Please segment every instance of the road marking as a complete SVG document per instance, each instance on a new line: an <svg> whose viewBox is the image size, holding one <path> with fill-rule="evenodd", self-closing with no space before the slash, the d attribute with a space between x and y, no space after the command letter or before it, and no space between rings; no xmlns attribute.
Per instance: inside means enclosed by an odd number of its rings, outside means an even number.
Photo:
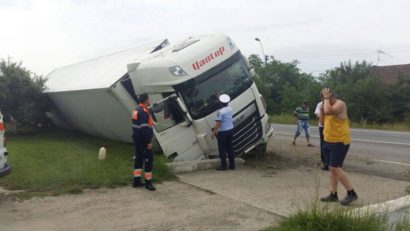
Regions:
<svg viewBox="0 0 410 231"><path fill-rule="evenodd" d="M352 128L349 130L356 131L372 132L377 133L386 133L399 134L410 135L410 132L406 132L390 131L380 130L362 129ZM295 125L276 124L271 124L274 126L291 127L297 126ZM318 127L314 126L309 127L311 128L318 129L316 128Z"/></svg>
<svg viewBox="0 0 410 231"><path fill-rule="evenodd" d="M383 163L395 164L399 165L410 166L410 163L400 162L385 160L375 159L371 159L371 161Z"/></svg>
<svg viewBox="0 0 410 231"><path fill-rule="evenodd" d="M388 144L399 145L410 146L410 143L391 142L383 141L368 140L362 139L351 139L352 141L365 142L375 143ZM276 134L289 135L293 136L294 134L283 132L275 132ZM320 136L315 135L311 135L309 136L318 138Z"/></svg>

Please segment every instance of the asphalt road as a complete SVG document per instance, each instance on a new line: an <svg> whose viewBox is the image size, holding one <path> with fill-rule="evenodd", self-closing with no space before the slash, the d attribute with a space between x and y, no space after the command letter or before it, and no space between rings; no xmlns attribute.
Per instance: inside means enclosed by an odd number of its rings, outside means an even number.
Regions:
<svg viewBox="0 0 410 231"><path fill-rule="evenodd" d="M405 132L378 130L356 129L351 129L351 136L352 140L349 155L353 155L359 157L380 162L392 163L410 166L410 132ZM295 131L296 125L273 124L275 135L280 136L287 136L291 141ZM310 131L312 143L319 145L319 132L317 126L311 126ZM298 139L298 144L300 145L305 144L304 132Z"/></svg>

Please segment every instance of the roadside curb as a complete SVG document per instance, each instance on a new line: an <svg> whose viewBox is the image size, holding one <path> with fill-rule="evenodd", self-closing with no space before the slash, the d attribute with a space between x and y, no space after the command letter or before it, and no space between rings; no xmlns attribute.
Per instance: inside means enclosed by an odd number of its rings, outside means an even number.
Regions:
<svg viewBox="0 0 410 231"><path fill-rule="evenodd" d="M167 163L167 165L174 173L178 174L183 173L187 173L202 170L206 170L215 168L220 165L220 159L209 159L205 160L189 161L177 162ZM245 162L243 159L239 158L235 158L235 162L237 165L240 164L244 164Z"/></svg>
<svg viewBox="0 0 410 231"><path fill-rule="evenodd" d="M355 209L352 211L355 212L365 215L369 213L369 212L379 214L388 213L392 213L406 208L410 208L410 195L396 199L392 200L390 200L385 202L368 205Z"/></svg>

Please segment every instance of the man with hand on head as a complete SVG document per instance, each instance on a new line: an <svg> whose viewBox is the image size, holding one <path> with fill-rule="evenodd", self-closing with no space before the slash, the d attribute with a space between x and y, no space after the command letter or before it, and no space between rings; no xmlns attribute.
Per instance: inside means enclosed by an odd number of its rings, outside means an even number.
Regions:
<svg viewBox="0 0 410 231"><path fill-rule="evenodd" d="M323 134L324 126L324 116L323 101L324 99L322 93L320 93L320 95L321 101L318 103L314 112L319 121L318 128L319 128L320 140L320 150L322 166L321 169L326 171L328 170L328 166L326 164L325 160L326 160L325 156L324 147L324 138Z"/></svg>
<svg viewBox="0 0 410 231"><path fill-rule="evenodd" d="M358 196L354 190L348 177L342 168L346 156L350 146L350 136L349 123L346 103L336 97L329 88L325 88L321 92L324 98L323 105L325 117L324 120L324 137L325 145L324 149L326 157L326 163L329 168L329 176L331 192L327 197L321 198L321 202L339 202L337 193L337 187L339 180L347 191L346 197L340 201L341 205L347 205L358 199Z"/></svg>
<svg viewBox="0 0 410 231"><path fill-rule="evenodd" d="M218 111L216 120L215 121L215 125L212 131L212 136L211 134L212 139L217 138L219 153L221 162L221 166L218 167L217 170L227 170L226 155L228 153L229 165L229 169L234 170L235 168L235 158L233 148L233 127L234 129L233 121L233 117L232 108L227 104L230 102L230 98L227 94L223 94L219 96L219 100L222 104L223 108Z"/></svg>

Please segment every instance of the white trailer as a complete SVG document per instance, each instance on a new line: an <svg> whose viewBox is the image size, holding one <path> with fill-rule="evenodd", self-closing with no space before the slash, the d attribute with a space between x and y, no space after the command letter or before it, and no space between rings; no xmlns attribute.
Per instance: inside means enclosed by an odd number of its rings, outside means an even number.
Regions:
<svg viewBox="0 0 410 231"><path fill-rule="evenodd" d="M48 77L48 94L57 107L60 114L66 122L59 125L68 125L85 133L123 141L131 141L131 127L130 114L138 101L136 94L149 93L152 105L151 110L154 120L154 134L166 156L174 161L203 159L217 156L217 148L216 141L211 139L210 134L219 105L217 98L219 94L225 93L230 95L232 99L230 104L234 112L234 148L237 155L247 152L272 137L273 131L268 121L263 98L257 89L247 61L230 38L222 34L213 34L186 38L171 44L166 40L149 45L113 54L55 70Z"/></svg>

